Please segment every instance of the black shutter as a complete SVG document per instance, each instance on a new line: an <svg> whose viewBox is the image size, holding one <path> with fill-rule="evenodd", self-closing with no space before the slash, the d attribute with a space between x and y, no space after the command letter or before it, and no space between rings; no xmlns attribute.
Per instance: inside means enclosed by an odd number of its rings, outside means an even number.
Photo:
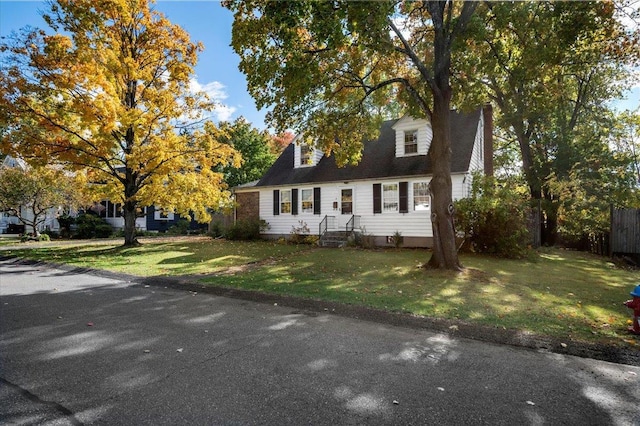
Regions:
<svg viewBox="0 0 640 426"><path fill-rule="evenodd" d="M321 187L317 187L313 189L313 196L314 208L313 206L314 212L312 213L319 215L321 214L321 208L320 204L321 202Z"/></svg>
<svg viewBox="0 0 640 426"><path fill-rule="evenodd" d="M399 182L399 212L402 213L408 213L408 182Z"/></svg>
<svg viewBox="0 0 640 426"><path fill-rule="evenodd" d="M298 189L292 189L291 194L291 211L292 215L297 215L298 213Z"/></svg>
<svg viewBox="0 0 640 426"><path fill-rule="evenodd" d="M279 215L280 209L280 204L279 206L280 200L280 194L279 190L274 190L273 193L273 215Z"/></svg>
<svg viewBox="0 0 640 426"><path fill-rule="evenodd" d="M382 197L381 184L373 184L373 213L382 213Z"/></svg>

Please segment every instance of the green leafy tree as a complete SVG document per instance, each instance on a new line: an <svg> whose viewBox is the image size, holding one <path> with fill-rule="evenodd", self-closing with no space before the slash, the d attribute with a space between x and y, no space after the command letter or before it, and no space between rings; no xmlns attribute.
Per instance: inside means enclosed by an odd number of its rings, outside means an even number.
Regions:
<svg viewBox="0 0 640 426"><path fill-rule="evenodd" d="M619 123L619 117L612 113L607 115L601 115L598 120L593 120L591 126L580 126L576 129L574 145L580 148L580 157L575 159L570 169L566 174L559 176L553 173L547 179L549 190L559 198L557 215L559 236L566 242L584 247L587 241L608 231L610 226L610 206L623 207L636 207L640 196L637 178L634 172L631 152L618 149L611 141L615 136Z"/></svg>
<svg viewBox="0 0 640 426"><path fill-rule="evenodd" d="M82 197L82 188L78 188L74 179L66 175L62 171L47 167L28 168L27 170L17 167L2 167L0 171L0 211L7 212L16 217L25 225L26 229L31 231L38 235L39 230L47 219L47 213L53 209L61 213L82 206L86 200Z"/></svg>
<svg viewBox="0 0 640 426"><path fill-rule="evenodd" d="M19 154L32 163L59 163L72 170L86 171L87 186L93 190L96 198L104 197L123 205L124 245L137 245L135 222L138 209L153 204L186 216L193 212L198 220L205 222L211 219L207 207L217 207L228 199L222 175L213 171L218 165L239 160L230 146L216 140L217 130L211 121L193 128L213 105L204 94L190 92L190 82L201 46L192 42L185 31L151 8L148 0L117 0L102 2L87 0L58 0L48 2L49 9L43 15L50 28L49 32L28 28L0 45L3 63L0 73L0 121L9 130L3 134L3 152Z"/></svg>
<svg viewBox="0 0 640 426"><path fill-rule="evenodd" d="M630 186L640 192L640 108L633 111L625 111L617 115L610 133L609 145L612 147L615 154L623 159L627 164L627 171L630 176Z"/></svg>
<svg viewBox="0 0 640 426"><path fill-rule="evenodd" d="M242 116L231 123L227 122L223 122L219 124L221 135L218 140L231 146L242 156L242 164L238 167L230 165L221 168L225 181L231 188L261 178L275 160L276 156L271 151L271 144L272 138L267 131L261 132L253 127Z"/></svg>
<svg viewBox="0 0 640 426"><path fill-rule="evenodd" d="M626 32L616 17L614 2L496 2L487 4L486 24L476 27L475 38L469 45L470 54L458 57L462 71L455 80L464 88L464 93L474 93L480 98L489 97L499 108L495 123L511 136L503 140L517 142L523 171L532 198L541 200L546 220L543 235L544 243L553 244L558 230L558 212L562 207L562 193L555 192L558 181L567 180L582 167L591 167L585 158L593 158L593 153L607 154L605 137L592 130L592 126L608 126L602 119L608 115L607 102L620 96L628 72L624 65L636 55L630 42L635 36Z"/></svg>
<svg viewBox="0 0 640 426"><path fill-rule="evenodd" d="M294 129L327 153L333 152L339 165L358 163L365 140L375 138L384 113L406 113L431 119L434 137L427 155L434 169L431 183L434 250L428 265L432 267L461 269L457 253L452 205L450 115L452 91L450 83L452 51L464 48L465 32L479 3L446 1L404 2L396 1L362 2L349 1L317 2L313 1L289 2L228 0L222 3L234 13L232 45L241 58L240 68L247 77L249 91L259 106L274 106L267 118L279 129Z"/></svg>

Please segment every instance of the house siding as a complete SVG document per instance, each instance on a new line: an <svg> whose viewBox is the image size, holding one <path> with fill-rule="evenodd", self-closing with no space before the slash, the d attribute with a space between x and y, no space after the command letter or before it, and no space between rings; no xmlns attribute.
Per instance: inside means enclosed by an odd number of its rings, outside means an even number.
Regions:
<svg viewBox="0 0 640 426"><path fill-rule="evenodd" d="M429 181L431 177L411 177L382 180L369 180L345 183L341 182L272 188L259 188L259 210L264 213L259 217L268 223L268 229L264 231L264 236L270 238L285 237L291 234L293 227L300 227L300 220L309 227L311 234L318 234L320 222L327 216L335 217L335 230L343 230L351 216L341 214L340 198L342 189L353 188L353 215L360 216L360 231L375 237L378 244L386 244L387 238L397 231L405 237L405 246L430 247L432 237L431 210L413 210L413 182ZM280 213L275 215L273 209L273 191L297 189L299 194L304 189L312 189L320 187L320 214L303 213L300 204L298 207L299 215ZM374 184L395 183L407 182L408 213L390 212L374 213ZM462 198L465 193L467 174L452 175L453 193L454 199Z"/></svg>
<svg viewBox="0 0 640 426"><path fill-rule="evenodd" d="M469 166L469 172L464 176L462 184L462 191L459 197L454 197L454 199L468 197L470 196L473 182L473 172L484 172L485 164L485 140L484 117L482 114L479 120L472 151Z"/></svg>
<svg viewBox="0 0 640 426"><path fill-rule="evenodd" d="M124 229L124 218L120 217L114 218L102 218L108 223L109 223L114 230L120 230ZM147 231L147 219L145 214L145 217L136 218L135 228L141 231Z"/></svg>
<svg viewBox="0 0 640 426"><path fill-rule="evenodd" d="M470 162L469 167L470 172L479 171L483 171L484 165L484 120L481 114L478 124L477 132L475 138Z"/></svg>

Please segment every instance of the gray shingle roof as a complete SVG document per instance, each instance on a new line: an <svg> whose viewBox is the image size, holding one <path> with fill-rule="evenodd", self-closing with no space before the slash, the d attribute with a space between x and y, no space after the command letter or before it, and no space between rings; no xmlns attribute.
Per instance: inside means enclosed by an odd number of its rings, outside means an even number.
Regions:
<svg viewBox="0 0 640 426"><path fill-rule="evenodd" d="M421 155L396 158L395 153L395 130L391 127L399 120L390 120L383 123L378 140L365 142L362 158L359 164L354 166L337 167L334 156L329 157L323 156L317 165L310 167L294 168L294 143L290 144L266 173L255 186L273 186L368 179L380 179L404 176L431 175L432 167L426 155ZM452 158L451 173L467 172L469 166L481 111L479 109L471 113L464 113L452 112L451 117Z"/></svg>

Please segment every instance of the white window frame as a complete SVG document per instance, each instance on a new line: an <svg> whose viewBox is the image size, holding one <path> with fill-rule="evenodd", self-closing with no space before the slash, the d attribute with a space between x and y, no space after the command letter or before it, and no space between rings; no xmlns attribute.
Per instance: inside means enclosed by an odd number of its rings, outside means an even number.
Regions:
<svg viewBox="0 0 640 426"><path fill-rule="evenodd" d="M279 204L280 214L292 214L292 190L288 189L290 190L281 190L280 193L280 200ZM286 210L282 208L287 203L289 207L288 211L284 211ZM286 202L285 199L285 194L288 194L288 199Z"/></svg>
<svg viewBox="0 0 640 426"><path fill-rule="evenodd" d="M311 166L313 165L314 155L314 148L306 144L300 144L300 166L304 167L305 166ZM305 150L308 152L308 156L305 161L305 158L303 154Z"/></svg>
<svg viewBox="0 0 640 426"><path fill-rule="evenodd" d="M426 211L430 209L430 196L428 188L429 182L427 181L416 181L412 183L412 195L413 211ZM427 190L426 195L417 195L416 185L424 185L427 187L421 189ZM423 199L426 198L426 207L424 202L417 203L417 196Z"/></svg>
<svg viewBox="0 0 640 426"><path fill-rule="evenodd" d="M314 192L313 188L304 188L300 190L300 209L299 211L303 214L314 214ZM308 199L305 200L305 193L309 193ZM311 207L305 208L305 202L310 204L306 205Z"/></svg>
<svg viewBox="0 0 640 426"><path fill-rule="evenodd" d="M160 221L170 221L174 220L174 213L172 212L168 212L164 209L159 208L155 207L154 215L154 219Z"/></svg>
<svg viewBox="0 0 640 426"><path fill-rule="evenodd" d="M418 155L418 130L417 129L404 132L404 155ZM415 151L408 152L407 148L408 146L415 147Z"/></svg>
<svg viewBox="0 0 640 426"><path fill-rule="evenodd" d="M355 211L355 204L354 200L355 196L355 188L350 186L348 187L341 187L339 191L339 195L340 205L339 203L340 214L346 216L353 215ZM351 192L351 201L349 202L345 202L342 197L343 197L343 191L346 190L350 190ZM346 213L342 212L344 211L345 203L350 203L351 211L351 212Z"/></svg>
<svg viewBox="0 0 640 426"><path fill-rule="evenodd" d="M382 205L382 213L399 213L399 182L391 182L389 183L382 183L381 191ZM386 191L384 187L391 187L395 185L395 190ZM385 195L386 192L395 193L395 197L385 196ZM395 208L389 207L395 204Z"/></svg>

